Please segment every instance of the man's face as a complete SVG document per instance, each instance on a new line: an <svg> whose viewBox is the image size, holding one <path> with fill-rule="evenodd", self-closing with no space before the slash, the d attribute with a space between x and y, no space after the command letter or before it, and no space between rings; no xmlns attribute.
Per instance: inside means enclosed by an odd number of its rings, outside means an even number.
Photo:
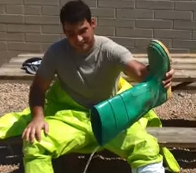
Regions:
<svg viewBox="0 0 196 173"><path fill-rule="evenodd" d="M73 24L65 23L63 27L64 32L68 39L71 45L72 46L77 50L75 51L81 52L85 52L89 51L92 47L94 43L94 30L96 25L94 20L93 18L90 24L87 20L81 21L83 22L79 22L75 24Z"/></svg>

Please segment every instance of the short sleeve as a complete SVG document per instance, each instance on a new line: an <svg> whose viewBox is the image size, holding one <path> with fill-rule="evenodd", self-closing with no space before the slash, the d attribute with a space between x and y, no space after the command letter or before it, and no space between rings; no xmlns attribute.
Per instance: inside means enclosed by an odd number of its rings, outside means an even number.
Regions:
<svg viewBox="0 0 196 173"><path fill-rule="evenodd" d="M113 61L122 71L126 65L132 60L134 60L133 54L126 48L123 46L116 43L113 43L113 45L110 53L110 57L111 61Z"/></svg>
<svg viewBox="0 0 196 173"><path fill-rule="evenodd" d="M49 48L44 55L41 63L38 69L37 74L38 75L48 80L52 80L54 78L56 70L56 62L55 57L53 51Z"/></svg>

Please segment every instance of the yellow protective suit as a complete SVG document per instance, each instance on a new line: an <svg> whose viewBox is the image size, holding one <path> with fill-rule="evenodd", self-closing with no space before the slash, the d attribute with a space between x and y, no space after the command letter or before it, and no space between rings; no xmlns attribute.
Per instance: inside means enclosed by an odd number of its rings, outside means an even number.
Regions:
<svg viewBox="0 0 196 173"><path fill-rule="evenodd" d="M46 137L42 131L42 138L41 142L28 143L24 141L23 144L24 161L25 173L53 173L51 159L59 157L59 156L73 152L82 153L92 153L98 146L93 134L89 117L89 110L76 103L62 90L58 81L56 80L48 91L46 95L45 114L45 118L49 125L49 133ZM161 127L161 122L153 110L151 110L142 118L128 129L122 133L103 147L104 148L118 155L123 158L125 158L132 168L136 168L142 166L152 163L160 162L164 159L168 165L172 172L180 172L179 166L172 154L171 154L167 148L160 148L157 142L157 139L147 133L145 129L148 126L157 126ZM0 139L4 139L15 136L20 136L31 119L30 109L26 108L23 112L14 112L8 113L0 118ZM119 92L129 89L131 85L123 79L121 78L119 82Z"/></svg>

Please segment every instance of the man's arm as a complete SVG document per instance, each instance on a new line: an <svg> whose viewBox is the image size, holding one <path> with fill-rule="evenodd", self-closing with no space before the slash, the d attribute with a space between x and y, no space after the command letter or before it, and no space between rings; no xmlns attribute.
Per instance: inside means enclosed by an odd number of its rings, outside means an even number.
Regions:
<svg viewBox="0 0 196 173"><path fill-rule="evenodd" d="M39 142L41 139L41 130L43 129L46 135L48 133L49 129L48 125L44 118L44 112L45 94L48 89L50 86L50 84L54 77L55 76L56 66L55 61L56 63L55 57L51 50L49 49L45 54L42 60L42 62L35 76L32 84L30 88L29 97L29 106L31 111L32 119L32 120L28 125L23 132L22 137L26 139L26 141L30 141L33 142L35 137Z"/></svg>
<svg viewBox="0 0 196 173"><path fill-rule="evenodd" d="M132 78L137 82L143 82L145 80L149 73L148 68L149 67L144 64L136 60L130 60L126 65L123 71L126 75Z"/></svg>
<svg viewBox="0 0 196 173"><path fill-rule="evenodd" d="M44 56L37 72L35 76L32 84L30 88L29 99L29 104L31 111L33 117L38 116L42 116L44 115L43 111L45 98L45 94L48 89L50 86L51 82L53 79L55 75L56 68L54 52L52 49L48 49L44 55Z"/></svg>
<svg viewBox="0 0 196 173"><path fill-rule="evenodd" d="M137 61L138 60L130 60L125 66L124 70L123 71L124 73L130 77L132 77L137 82L143 82L147 77L149 73L149 69L148 66L142 63ZM166 89L169 89L171 87L172 83L172 81L174 73L174 69L171 69L170 71L165 74L165 78L162 82L162 83Z"/></svg>
<svg viewBox="0 0 196 173"><path fill-rule="evenodd" d="M111 62L115 63L120 69L122 71L128 76L137 82L143 82L147 77L149 73L149 69L148 66L140 62L135 59L130 51L126 48L116 43L111 43L112 47L111 56ZM170 71L166 73L165 78L162 82L163 82L164 87L168 89L171 85L171 81L174 73L174 69L171 69Z"/></svg>
<svg viewBox="0 0 196 173"><path fill-rule="evenodd" d="M31 112L32 118L32 120L28 125L23 132L22 137L23 139L24 137L26 141L30 141L33 142L35 137L39 142L41 139L41 130L43 129L46 135L47 133L48 135L49 128L47 122L45 122L44 115L44 108L45 94L50 85L51 81L43 78L38 75L36 75L30 88L29 97L29 104Z"/></svg>
<svg viewBox="0 0 196 173"><path fill-rule="evenodd" d="M30 88L29 97L29 104L33 118L37 118L35 117L40 116L44 117L44 110L45 98L45 94L49 87L51 83L51 80L47 80L42 77L41 77L38 75L36 75L32 84Z"/></svg>

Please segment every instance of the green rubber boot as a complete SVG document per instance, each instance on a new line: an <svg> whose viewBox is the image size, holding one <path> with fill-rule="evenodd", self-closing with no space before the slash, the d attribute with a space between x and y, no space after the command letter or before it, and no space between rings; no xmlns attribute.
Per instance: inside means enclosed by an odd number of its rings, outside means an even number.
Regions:
<svg viewBox="0 0 196 173"><path fill-rule="evenodd" d="M132 88L121 93L110 99L104 101L94 106L91 110L91 119L92 129L96 139L99 145L102 146L114 138L120 133L125 130L133 124L138 120L150 110L162 104L167 101L168 97L167 91L162 84L162 81L165 77L166 72L170 70L170 60L168 51L164 45L160 41L152 40L149 45L147 49L149 64L150 73L148 77L145 82L139 84Z"/></svg>

